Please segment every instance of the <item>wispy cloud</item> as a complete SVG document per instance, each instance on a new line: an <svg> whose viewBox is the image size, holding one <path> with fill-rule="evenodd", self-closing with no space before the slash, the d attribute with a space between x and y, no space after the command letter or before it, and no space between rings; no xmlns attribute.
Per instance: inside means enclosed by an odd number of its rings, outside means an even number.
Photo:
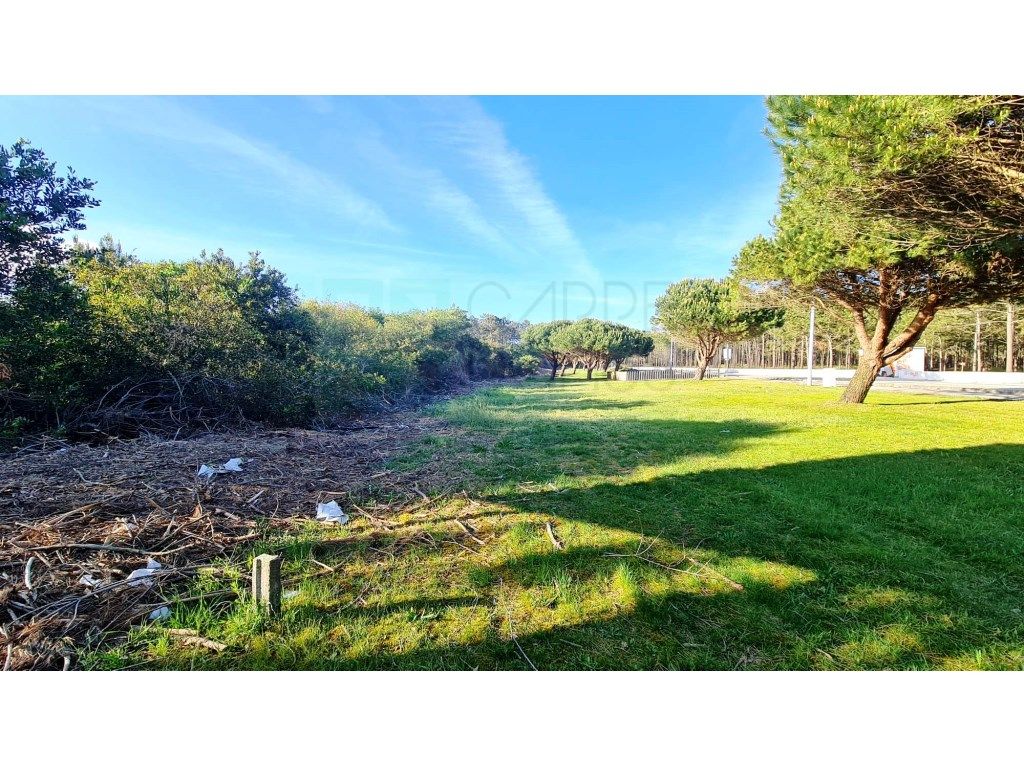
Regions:
<svg viewBox="0 0 1024 768"><path fill-rule="evenodd" d="M721 277L729 271L732 260L745 243L757 235L769 232L771 219L775 212L775 185L764 185L752 186L739 198L708 200L701 207L684 212L677 216L654 220L614 222L596 239L601 243L600 254L608 258L631 258L639 266L643 266L650 277Z"/></svg>
<svg viewBox="0 0 1024 768"><path fill-rule="evenodd" d="M527 228L526 234L533 238L544 256L562 261L584 279L597 282L600 276L561 210L549 196L525 157L511 146L500 123L488 115L476 101L467 99L447 102L453 113L443 126L445 139L488 181L506 206L519 216Z"/></svg>
<svg viewBox="0 0 1024 768"><path fill-rule="evenodd" d="M252 168L266 174L289 195L311 202L320 208L362 228L393 231L398 229L381 207L358 193L344 182L302 162L274 146L252 139L223 127L174 102L162 99L134 99L130 102L104 102L116 115L120 127L153 137L199 148L245 162Z"/></svg>
<svg viewBox="0 0 1024 768"><path fill-rule="evenodd" d="M367 135L360 138L356 143L361 156L370 162L378 169L387 173L407 188L416 190L423 203L479 241L498 250L506 255L515 257L519 251L500 229L488 219L478 202L437 169L402 158L376 135Z"/></svg>
<svg viewBox="0 0 1024 768"><path fill-rule="evenodd" d="M352 280L390 281L410 278L423 270L423 257L438 257L451 255L410 247L332 238L295 249L291 237L278 232L258 230L247 231L244 235L222 231L205 235L198 235L156 226L140 226L124 221L108 221L104 229L89 230L84 234L95 241L107 230L112 231L127 250L145 261L180 260L197 257L203 249L209 252L219 248L236 261L244 260L250 251L259 250L270 265L286 270L292 283L298 282L304 286L306 295L316 295L319 283ZM458 274L445 266L435 266L430 273L433 278L450 279Z"/></svg>

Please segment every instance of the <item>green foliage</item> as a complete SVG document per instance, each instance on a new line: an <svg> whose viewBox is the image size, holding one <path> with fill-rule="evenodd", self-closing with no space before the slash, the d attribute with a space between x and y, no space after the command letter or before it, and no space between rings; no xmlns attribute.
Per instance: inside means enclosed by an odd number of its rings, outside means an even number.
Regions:
<svg viewBox="0 0 1024 768"><path fill-rule="evenodd" d="M66 256L60 236L67 231L84 229L83 210L99 204L89 193L95 184L92 180L78 178L70 167L65 178L55 174L56 164L50 161L41 150L33 148L28 141L18 140L9 148L0 144L0 297L11 293L23 272L32 268L54 266L63 262ZM38 280L38 273L31 277Z"/></svg>
<svg viewBox="0 0 1024 768"><path fill-rule="evenodd" d="M589 379L594 368L600 365L607 367L610 363L620 364L625 358L635 354L648 354L653 348L653 340L648 334L620 324L589 318L585 318L562 325L552 330L548 342L570 359L582 362Z"/></svg>
<svg viewBox="0 0 1024 768"><path fill-rule="evenodd" d="M781 156L784 173L780 209L772 239L756 238L741 251L735 264L738 276L759 291L774 291L836 304L849 311L864 357L843 399L861 403L880 369L897 361L919 340L940 309L1024 296L1024 102L1015 97L888 96L814 97L791 96L768 99L769 133Z"/></svg>
<svg viewBox="0 0 1024 768"><path fill-rule="evenodd" d="M564 351L555 341L556 334L561 330L569 325L569 321L561 320L529 325L523 330L521 335L523 344L543 359L550 366L553 376L561 362Z"/></svg>
<svg viewBox="0 0 1024 768"><path fill-rule="evenodd" d="M85 293L60 271L37 266L22 272L13 293L4 301L0 301L0 368L4 375L0 376L1 423L17 423L23 426L33 423L61 424L66 411L83 405L96 395L97 369L103 362L92 334L90 313Z"/></svg>
<svg viewBox="0 0 1024 768"><path fill-rule="evenodd" d="M516 358L514 348L483 341L475 334L480 325L462 309L422 310L399 313L382 313L353 305L311 301L304 305L318 327L320 339L316 349L316 383L321 411L326 413L367 408L424 393L437 391L475 379L519 375L535 368L536 360ZM498 317L490 322L501 327L508 327L509 321Z"/></svg>
<svg viewBox="0 0 1024 768"><path fill-rule="evenodd" d="M256 252L243 265L237 265L220 250L186 262L141 262L130 259L119 262L104 258L80 259L74 273L88 297L94 335L108 371L133 381L183 379L197 389L186 396L194 406L223 411L235 411L247 418L297 424L310 418L315 404L304 382L317 332L308 315L299 308L294 291L279 271L269 268Z"/></svg>
<svg viewBox="0 0 1024 768"><path fill-rule="evenodd" d="M529 325L525 322L518 322L491 314L487 313L473 319L473 325L472 332L475 337L494 348L506 348L514 346L520 343L522 331Z"/></svg>
<svg viewBox="0 0 1024 768"><path fill-rule="evenodd" d="M608 323L606 331L609 340L608 353L609 360L619 366L627 357L638 356L644 357L648 355L654 350L654 339L650 334L628 326L614 323Z"/></svg>
<svg viewBox="0 0 1024 768"><path fill-rule="evenodd" d="M999 186L1005 197L997 200L987 186L958 197L959 219L955 228L948 220L946 205L934 197L953 192L932 187L936 174L944 174L950 185L958 180L956 168L982 162L979 153L990 143L985 121L1001 120L1005 129L1022 115L997 109L998 100L982 97L859 96L853 97L775 97L768 99L770 135L780 153L785 176L782 189L782 206L771 242L760 237L745 248L738 261L740 275L755 280L781 280L863 307L873 303L879 268L899 272L904 302L920 298L929 291L937 292L943 305L962 305L1009 296L1024 289L1024 259L1020 241L1024 228L1021 218L1014 229L995 230L982 222L1006 217L992 212L992 206L1024 208L1024 184L1012 169L1019 158L988 156L985 162L997 164L1012 178ZM1006 151L1015 156L1023 152L1018 146ZM918 197L907 191L917 184ZM931 205L932 217L922 212Z"/></svg>
<svg viewBox="0 0 1024 768"><path fill-rule="evenodd" d="M237 266L220 251L183 262L142 262L127 254L108 237L96 248L73 246L68 271L38 268L26 272L10 300L0 304L0 357L5 424L55 426L71 422L74 432L177 428L237 417L284 424L326 423L356 411L371 410L476 379L520 375L536 370L538 361L515 346L499 346L477 337L478 323L461 309L382 313L350 305L310 302L301 305L281 273L268 267L256 252ZM488 322L507 329L509 322L499 318Z"/></svg>
<svg viewBox="0 0 1024 768"><path fill-rule="evenodd" d="M702 376L705 368L723 342L740 340L763 333L767 329L779 326L783 322L784 312L776 308L743 307L737 287L730 282L710 279L686 279L670 285L664 294L656 300L656 314L653 321L678 338L695 346L698 354L698 376Z"/></svg>
<svg viewBox="0 0 1024 768"><path fill-rule="evenodd" d="M1018 96L781 96L768 99L769 133L782 158L787 190L815 198L833 213L855 218L880 219L908 248L934 242L958 250L1024 234L1024 99Z"/></svg>

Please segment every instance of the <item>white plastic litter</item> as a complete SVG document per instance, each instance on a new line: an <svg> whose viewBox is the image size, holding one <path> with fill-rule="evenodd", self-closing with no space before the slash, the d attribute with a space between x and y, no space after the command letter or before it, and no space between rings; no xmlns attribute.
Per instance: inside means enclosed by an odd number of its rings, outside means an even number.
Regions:
<svg viewBox="0 0 1024 768"><path fill-rule="evenodd" d="M100 585L102 582L88 574L83 574L80 579L78 583L86 586L94 588Z"/></svg>
<svg viewBox="0 0 1024 768"><path fill-rule="evenodd" d="M136 523L130 522L123 518L118 518L116 520L119 531L124 533L131 534L137 531L139 527Z"/></svg>
<svg viewBox="0 0 1024 768"><path fill-rule="evenodd" d="M294 589L290 589L292 590L287 590L283 592L283 598L287 599L291 599L298 596L300 594L300 590Z"/></svg>
<svg viewBox="0 0 1024 768"><path fill-rule="evenodd" d="M141 587L152 585L152 575L163 567L155 560L149 559L145 568L137 569L131 572L127 578L127 582L131 585Z"/></svg>
<svg viewBox="0 0 1024 768"><path fill-rule="evenodd" d="M349 520L349 516L345 514L335 500L327 503L317 503L316 519L329 523L347 524Z"/></svg>
<svg viewBox="0 0 1024 768"><path fill-rule="evenodd" d="M204 464L198 469L197 476L202 479L209 479L218 474L222 474L228 472L238 472L242 471L242 465L245 459L238 457L229 460L219 467L214 467Z"/></svg>
<svg viewBox="0 0 1024 768"><path fill-rule="evenodd" d="M156 609L151 612L148 617L150 621L157 621L170 617L171 612L168 606L163 606Z"/></svg>

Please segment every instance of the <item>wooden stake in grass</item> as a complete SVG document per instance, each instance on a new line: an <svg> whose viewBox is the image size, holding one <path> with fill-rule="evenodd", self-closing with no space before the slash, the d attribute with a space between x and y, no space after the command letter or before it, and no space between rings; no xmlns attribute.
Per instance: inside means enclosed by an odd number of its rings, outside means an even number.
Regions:
<svg viewBox="0 0 1024 768"><path fill-rule="evenodd" d="M252 587L254 602L260 607L268 611L271 616L279 615L281 608L281 565L282 557L279 555L261 554L254 559L252 577Z"/></svg>

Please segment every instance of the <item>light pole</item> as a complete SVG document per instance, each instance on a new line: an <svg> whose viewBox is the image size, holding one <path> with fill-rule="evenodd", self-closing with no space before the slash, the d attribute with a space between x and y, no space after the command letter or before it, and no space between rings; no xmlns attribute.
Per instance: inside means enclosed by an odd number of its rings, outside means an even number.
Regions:
<svg viewBox="0 0 1024 768"><path fill-rule="evenodd" d="M813 378L813 363L814 347L815 325L815 319L816 311L813 303L810 308L809 326L809 330L807 352L807 384L811 386Z"/></svg>

